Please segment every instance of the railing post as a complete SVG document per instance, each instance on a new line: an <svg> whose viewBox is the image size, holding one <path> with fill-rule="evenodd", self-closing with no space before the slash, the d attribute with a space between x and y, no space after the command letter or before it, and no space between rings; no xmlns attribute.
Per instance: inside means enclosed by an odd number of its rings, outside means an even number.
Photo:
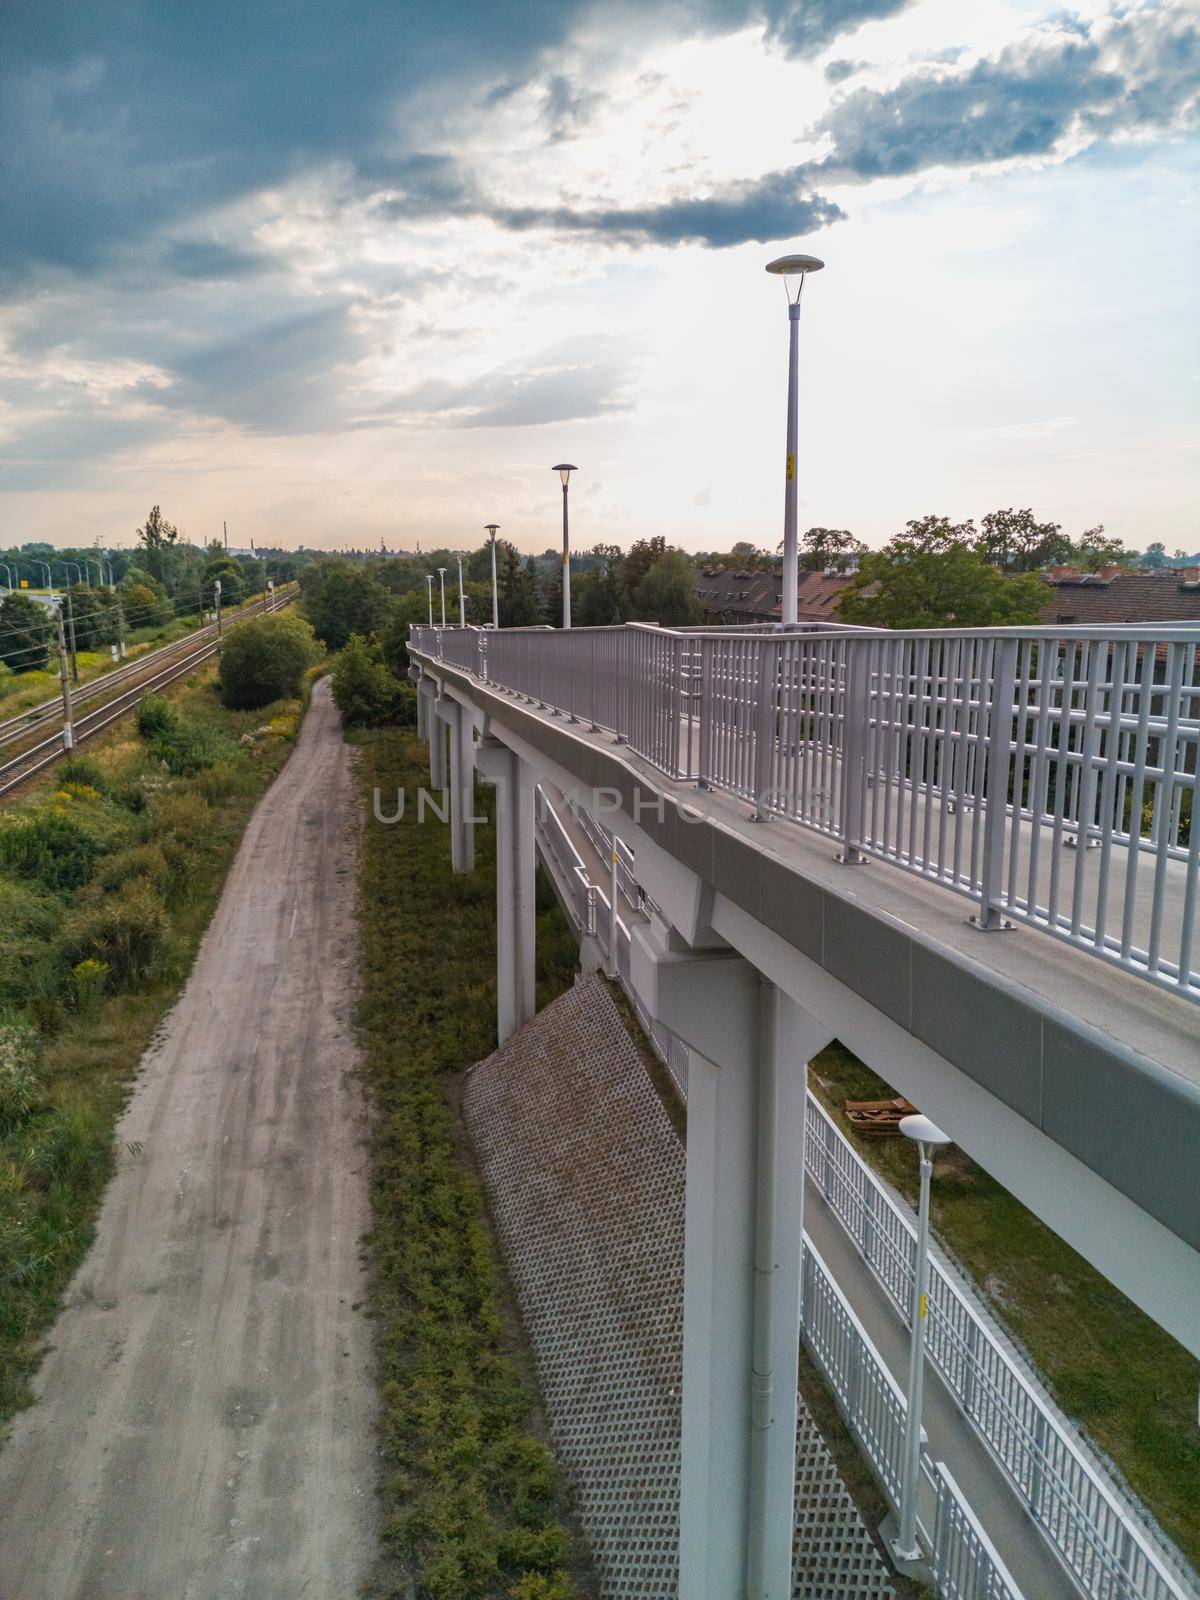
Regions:
<svg viewBox="0 0 1200 1600"><path fill-rule="evenodd" d="M984 796L985 813L979 913L975 920L979 929L994 931L1007 927L1000 902L1004 877L1004 856L1008 792L1012 752L1013 702L1018 641L1013 638L998 640L992 659L992 690L989 704ZM1014 798L1019 809L1019 794Z"/></svg>
<svg viewBox="0 0 1200 1600"><path fill-rule="evenodd" d="M871 640L847 640L845 646L845 677L843 695L841 768L841 833L844 848L837 859L848 866L862 863L860 833L865 793L868 694L873 644Z"/></svg>
<svg viewBox="0 0 1200 1600"><path fill-rule="evenodd" d="M780 649L775 640L759 640L756 644L759 661L759 676L754 728L755 746L755 810L753 820L757 822L771 821L769 806L776 725L777 686L780 656Z"/></svg>
<svg viewBox="0 0 1200 1600"><path fill-rule="evenodd" d="M704 789L711 787L713 724L713 658L715 651L715 641L703 637L699 642L701 659L699 719L700 723L699 752L697 787Z"/></svg>

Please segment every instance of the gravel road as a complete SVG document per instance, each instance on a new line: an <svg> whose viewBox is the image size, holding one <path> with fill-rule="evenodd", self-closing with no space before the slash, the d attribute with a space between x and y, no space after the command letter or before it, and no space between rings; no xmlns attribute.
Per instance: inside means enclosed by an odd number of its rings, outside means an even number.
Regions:
<svg viewBox="0 0 1200 1600"><path fill-rule="evenodd" d="M301 1600L352 1600L375 1555L373 1371L359 1240L368 1223L363 1115L350 1022L355 965L354 888L355 797L349 759L326 682L319 684L294 754L254 815L186 989L149 1054L118 1134L122 1152L90 1252L70 1290L37 1383L37 1403L17 1419L0 1456L0 1595L5 1600Z"/></svg>

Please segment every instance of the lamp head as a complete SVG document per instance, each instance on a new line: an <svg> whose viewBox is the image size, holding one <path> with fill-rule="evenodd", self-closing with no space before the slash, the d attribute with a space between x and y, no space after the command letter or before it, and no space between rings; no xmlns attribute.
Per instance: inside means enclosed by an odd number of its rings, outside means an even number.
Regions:
<svg viewBox="0 0 1200 1600"><path fill-rule="evenodd" d="M825 264L821 259L805 254L791 254L777 258L766 265L766 271L782 278L789 303L794 304L798 302L807 275L823 269Z"/></svg>
<svg viewBox="0 0 1200 1600"><path fill-rule="evenodd" d="M918 1144L935 1149L952 1143L952 1139L927 1117L921 1114L913 1114L900 1119L898 1126L901 1133Z"/></svg>
<svg viewBox="0 0 1200 1600"><path fill-rule="evenodd" d="M489 533L493 542L494 542L500 525L496 524L485 525L485 531Z"/></svg>
<svg viewBox="0 0 1200 1600"><path fill-rule="evenodd" d="M564 489L568 485L570 474L577 469L573 464L561 463L551 469L555 471L559 474Z"/></svg>

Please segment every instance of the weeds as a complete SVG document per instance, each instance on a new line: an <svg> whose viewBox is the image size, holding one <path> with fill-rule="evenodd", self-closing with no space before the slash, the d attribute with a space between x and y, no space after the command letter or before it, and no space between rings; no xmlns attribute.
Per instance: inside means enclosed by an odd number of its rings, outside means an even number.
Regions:
<svg viewBox="0 0 1200 1600"><path fill-rule="evenodd" d="M455 878L450 871L446 829L407 818L397 827L368 822L361 875L362 991L360 1006L367 1083L374 1110L371 1250L382 1384L387 1546L414 1574L422 1600L479 1600L502 1596L530 1600L568 1600L579 1592L573 1570L578 1552L565 1521L567 1500L555 1462L532 1428L534 1397L518 1371L519 1351L506 1332L496 1258L483 1219L482 1196L458 1143L450 1093L456 1075L495 1047L495 947L491 826L477 828L478 872ZM360 735L365 812L373 785L415 787L421 780L421 749L408 734L391 731ZM543 1005L570 983L578 952L550 892L542 888L538 920L538 1000ZM487 791L478 802L491 814Z"/></svg>

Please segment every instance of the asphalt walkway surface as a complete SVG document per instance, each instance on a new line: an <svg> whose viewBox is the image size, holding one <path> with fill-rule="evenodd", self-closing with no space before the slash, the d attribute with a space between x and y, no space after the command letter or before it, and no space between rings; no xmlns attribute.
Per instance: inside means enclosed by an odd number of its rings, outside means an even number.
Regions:
<svg viewBox="0 0 1200 1600"><path fill-rule="evenodd" d="M318 685L295 752L254 814L187 985L147 1058L117 1135L121 1156L89 1251L52 1333L32 1407L17 1418L0 1456L0 1595L5 1600L302 1600L355 1596L375 1553L374 1382L359 1242L368 1222L365 1131L351 1024L355 967L354 876L356 803L349 757L326 681Z"/></svg>

